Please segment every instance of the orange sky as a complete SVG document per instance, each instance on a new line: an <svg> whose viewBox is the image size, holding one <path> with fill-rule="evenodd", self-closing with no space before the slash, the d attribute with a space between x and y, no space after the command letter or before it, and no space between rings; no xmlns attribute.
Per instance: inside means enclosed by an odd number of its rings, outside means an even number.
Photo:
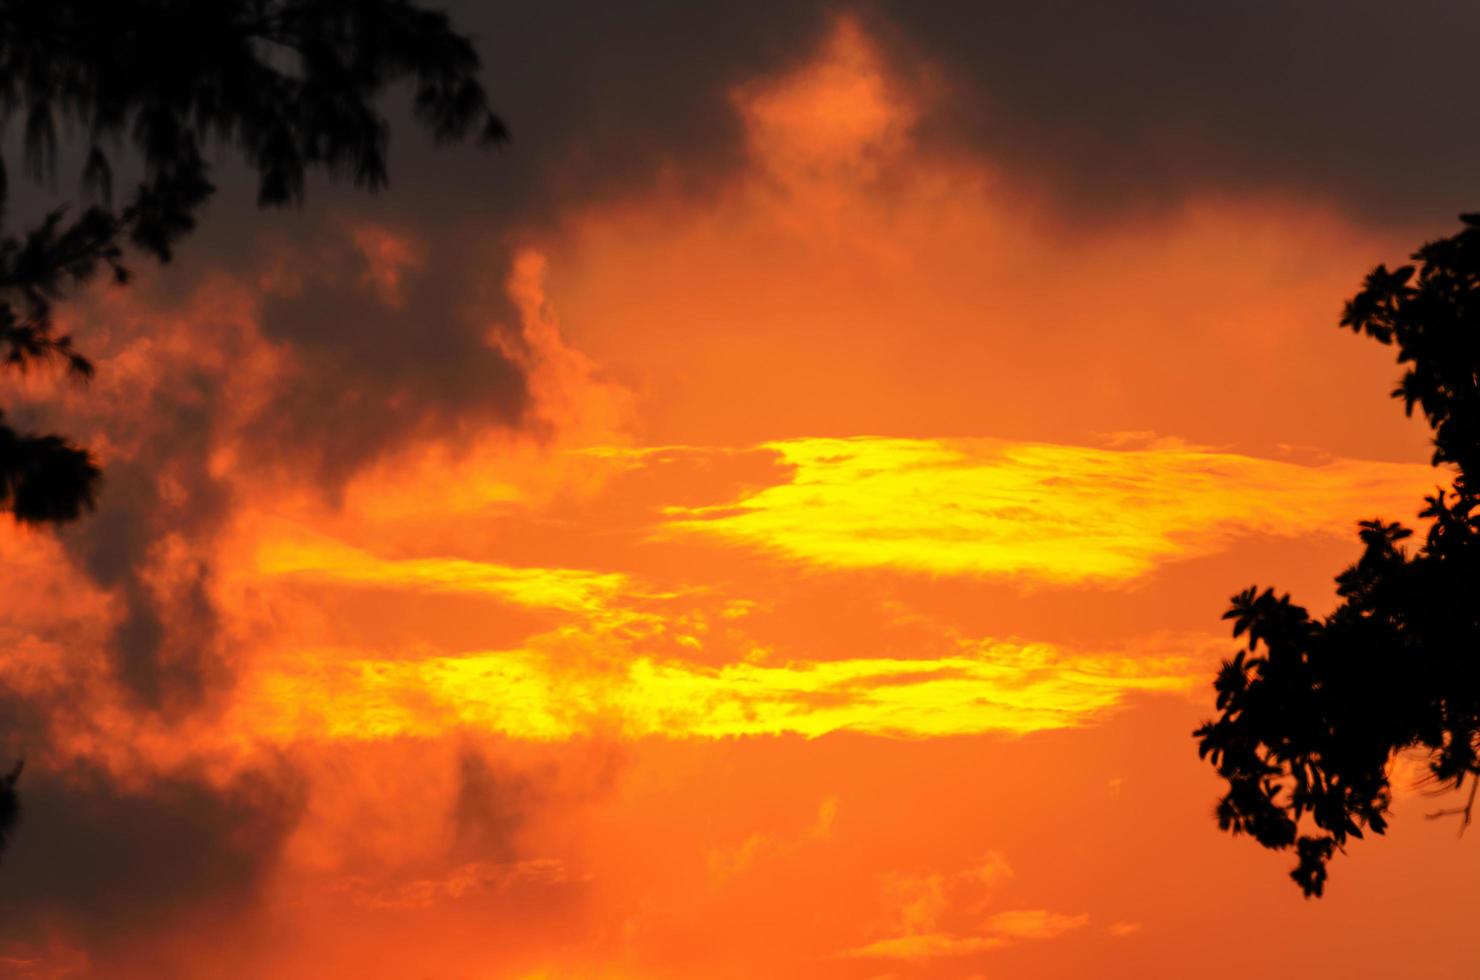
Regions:
<svg viewBox="0 0 1480 980"><path fill-rule="evenodd" d="M47 535L6 529L0 539L9 610L0 682L50 711L21 747L53 779L107 778L124 796L189 785L273 819L235 825L219 854L252 865L242 888L142 913L39 902L0 942L0 975L23 977L532 978L953 978L1471 975L1470 909L1443 890L1480 869L1480 855L1402 778L1390 838L1358 845L1334 867L1327 899L1307 903L1284 875L1290 860L1218 833L1211 814L1218 787L1189 734L1211 710L1210 672L1233 648L1219 617L1230 594L1258 580L1325 610L1361 518L1409 519L1434 483L1423 430L1385 397L1396 373L1387 351L1335 330L1339 304L1373 262L1398 258L1425 232L1364 225L1317 196L1209 193L1167 210L1078 224L1056 202L1053 182L917 139L918 122L950 87L893 70L866 29L844 18L806 64L734 82L728 105L745 130L746 162L703 196L667 180L563 209L555 221L463 243L484 265L485 307L462 310L529 380L523 419L427 424L326 491L304 468L260 455L257 415L302 369L263 319L315 275L336 276L389 316L417 317L411 285L429 269L423 229L343 213L325 243L290 243L274 263L198 269L182 297L102 291L70 315L102 356L97 383L83 392L55 389L110 467L143 455L159 395L202 377L222 404L201 451L224 496L209 525L181 524L150 539L137 586L169 611L201 589L214 615L210 639L169 634L161 656L186 659L210 642L221 671L200 696L141 708L107 658L126 601ZM187 479L164 467L141 492L170 514L193 513ZM207 861L184 845L170 861Z"/></svg>

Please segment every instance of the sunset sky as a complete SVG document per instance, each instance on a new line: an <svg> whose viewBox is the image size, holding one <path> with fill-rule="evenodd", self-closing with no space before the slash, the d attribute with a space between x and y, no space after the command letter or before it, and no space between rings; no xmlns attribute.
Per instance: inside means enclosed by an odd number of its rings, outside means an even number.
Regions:
<svg viewBox="0 0 1480 980"><path fill-rule="evenodd" d="M99 454L107 479L97 513L59 532L1 528L0 764L24 754L24 821L0 868L0 978L562 980L1475 976L1474 901L1480 852L1400 761L1391 833L1336 860L1325 899L1308 902L1286 876L1293 859L1219 833L1211 812L1220 787L1189 733L1212 712L1211 673L1236 647L1220 617L1232 593L1259 582L1325 612L1361 519L1411 520L1436 482L1425 428L1392 401L1393 351L1336 329L1342 303L1375 263L1397 261L1480 205L1478 10L1455 2L1399 11L1379 4L1183 4L769 3L463 3L453 19L477 37L491 97L514 137L498 151L430 146L395 108L390 188L379 196L312 181L303 211L256 211L250 181L223 155L222 192L174 263L58 309L99 373L85 389L42 373L12 380L13 417L75 433Z"/></svg>

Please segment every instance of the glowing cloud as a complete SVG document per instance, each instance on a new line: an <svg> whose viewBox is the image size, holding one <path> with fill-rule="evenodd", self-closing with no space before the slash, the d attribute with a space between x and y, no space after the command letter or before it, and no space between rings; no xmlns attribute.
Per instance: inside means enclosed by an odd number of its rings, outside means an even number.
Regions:
<svg viewBox="0 0 1480 980"><path fill-rule="evenodd" d="M1433 469L1420 465L1344 460L1304 465L1170 444L1138 449L1112 449L989 440L851 439L796 439L766 444L796 470L790 480L722 505L671 509L667 534L701 534L835 568L887 567L936 575L1012 575L1055 583L1118 582L1144 575L1160 562L1213 553L1240 536L1348 533L1357 520L1379 513L1407 516L1434 479Z"/></svg>
<svg viewBox="0 0 1480 980"><path fill-rule="evenodd" d="M916 960L968 955L996 949L1008 944L1008 940L997 936L958 936L947 933L925 933L908 935L881 940L847 951L841 955L850 957Z"/></svg>
<svg viewBox="0 0 1480 980"><path fill-rule="evenodd" d="M241 728L275 740L433 738L461 729L545 742L600 734L625 737L712 738L792 734L812 738L841 731L910 738L996 733L1017 734L1082 725L1117 707L1130 693L1180 691L1202 677L1184 661L1067 654L1045 644L981 643L957 655L930 660L870 659L792 663L778 666L733 663L718 667L638 656L624 662L563 665L559 656L531 649L400 660L369 660L318 650L260 676L244 699Z"/></svg>
<svg viewBox="0 0 1480 980"><path fill-rule="evenodd" d="M626 575L561 568L519 567L453 558L422 558L388 559L331 539L303 537L264 540L257 549L256 572L267 577L288 577L339 584L379 586L402 589L485 594L516 605L584 613L594 617L609 610L609 600L628 586Z"/></svg>
<svg viewBox="0 0 1480 980"><path fill-rule="evenodd" d="M1015 909L994 913L975 928L949 928L944 919L979 921L980 911L993 888L1013 872L1000 854L992 852L981 865L949 874L935 873L923 876L891 875L884 876L885 896L893 907L894 935L842 951L839 957L915 961L967 956L1001 948L1020 941L1052 939L1088 924L1089 914L1068 915L1041 909Z"/></svg>
<svg viewBox="0 0 1480 980"><path fill-rule="evenodd" d="M999 935L1021 939L1049 939L1086 925L1090 917L1083 914L1071 916L1040 909L1024 909L1001 912L992 916L988 924L991 931Z"/></svg>
<svg viewBox="0 0 1480 980"><path fill-rule="evenodd" d="M1088 924L1089 916L1084 914L1071 916L1040 909L1007 911L993 915L988 922L983 935L958 935L946 932L913 933L880 940L843 952L845 957L909 960L921 960L965 956L1001 948L1018 941L1051 939Z"/></svg>

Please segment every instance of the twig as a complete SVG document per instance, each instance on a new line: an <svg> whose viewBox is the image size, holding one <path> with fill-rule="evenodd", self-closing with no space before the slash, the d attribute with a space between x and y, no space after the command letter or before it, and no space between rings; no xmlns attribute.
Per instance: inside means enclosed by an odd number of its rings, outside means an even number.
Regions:
<svg viewBox="0 0 1480 980"><path fill-rule="evenodd" d="M1429 820L1459 814L1462 818L1459 831L1461 837L1471 822L1477 795L1477 790L1480 790L1480 774L1472 774L1471 789L1466 804L1462 807L1442 809L1426 815Z"/></svg>

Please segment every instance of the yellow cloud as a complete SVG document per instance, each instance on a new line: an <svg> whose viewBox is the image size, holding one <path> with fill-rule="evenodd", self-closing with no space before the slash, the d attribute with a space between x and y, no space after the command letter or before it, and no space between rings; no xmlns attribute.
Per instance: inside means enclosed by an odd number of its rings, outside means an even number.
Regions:
<svg viewBox="0 0 1480 980"><path fill-rule="evenodd" d="M918 960L967 955L996 949L1008 944L1008 940L998 936L959 936L942 932L899 936L881 940L840 953L843 957Z"/></svg>
<svg viewBox="0 0 1480 980"><path fill-rule="evenodd" d="M718 738L764 735L798 735L811 738L842 731L908 738L994 733L1017 734L1082 725L1117 707L1131 693L1182 691L1203 677L1184 660L1069 654L1048 645L980 642L951 657L916 660L881 658L800 662L775 667L743 662L714 666L644 657L571 665L563 653L526 649L400 660L366 660L325 651L304 652L244 682L239 730L276 740L435 737L455 729L470 729L519 739L549 741L599 734L627 737Z"/></svg>
<svg viewBox="0 0 1480 980"><path fill-rule="evenodd" d="M388 559L328 538L299 535L267 539L257 547L255 572L266 577L290 577L327 583L389 587L416 590L485 594L516 605L562 610L594 617L613 609L613 598L631 591L626 575L565 568L521 567L446 557Z"/></svg>
<svg viewBox="0 0 1480 980"><path fill-rule="evenodd" d="M851 958L918 960L965 956L1000 948L1020 941L1053 939L1067 932L1084 927L1089 921L1088 914L1068 915L1040 909L1007 910L992 916L978 934L964 935L933 929L925 930L907 930L900 934L843 951L839 956Z"/></svg>
<svg viewBox="0 0 1480 980"><path fill-rule="evenodd" d="M1356 520L1377 515L1409 517L1437 476L1430 466L1337 459L1311 466L1171 444L1157 444L1141 449L1108 449L976 439L811 438L765 444L795 470L789 482L766 487L723 505L669 508L662 534L702 535L837 568L887 567L938 575L1015 575L1059 583L1126 581L1144 574L1161 562L1217 552L1238 537L1256 533L1288 536L1350 532Z"/></svg>
<svg viewBox="0 0 1480 980"><path fill-rule="evenodd" d="M1090 921L1087 914L1069 915L1038 909L1004 911L993 915L979 935L959 935L943 931L911 932L877 941L844 951L841 956L855 958L917 960L964 956L996 949L1018 941L1051 939L1084 926Z"/></svg>
<svg viewBox="0 0 1480 980"><path fill-rule="evenodd" d="M995 934L1016 939L1049 939L1086 925L1090 919L1087 914L1071 916L1040 909L1008 910L994 915L988 921L988 930Z"/></svg>

